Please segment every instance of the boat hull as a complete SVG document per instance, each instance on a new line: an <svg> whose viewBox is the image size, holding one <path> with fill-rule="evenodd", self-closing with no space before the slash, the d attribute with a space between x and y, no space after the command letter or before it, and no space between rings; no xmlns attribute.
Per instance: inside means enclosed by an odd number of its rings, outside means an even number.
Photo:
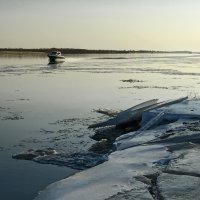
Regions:
<svg viewBox="0 0 200 200"><path fill-rule="evenodd" d="M49 62L51 63L64 62L65 58L64 56L48 56L49 58Z"/></svg>

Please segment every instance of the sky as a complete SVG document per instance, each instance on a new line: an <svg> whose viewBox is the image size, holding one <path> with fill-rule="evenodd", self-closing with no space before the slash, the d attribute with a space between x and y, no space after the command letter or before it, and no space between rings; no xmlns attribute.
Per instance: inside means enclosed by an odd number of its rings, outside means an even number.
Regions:
<svg viewBox="0 0 200 200"><path fill-rule="evenodd" d="M75 48L95 49L142 50L183 50L200 51L200 0L0 0L0 48Z"/></svg>

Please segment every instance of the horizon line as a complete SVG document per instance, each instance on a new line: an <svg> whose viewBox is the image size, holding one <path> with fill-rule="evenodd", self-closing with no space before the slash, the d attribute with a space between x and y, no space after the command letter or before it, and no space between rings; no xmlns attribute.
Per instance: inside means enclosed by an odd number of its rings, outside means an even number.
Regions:
<svg viewBox="0 0 200 200"><path fill-rule="evenodd" d="M5 48L0 48L1 51L5 50L9 50L14 51L14 50L23 51L33 51L54 50L61 50L82 51L86 51L90 52L94 51L101 52L99 51L106 52L159 52L168 52L170 53L177 52L194 53L199 51L183 50L153 50L141 49L137 50L131 49L95 49L79 48L67 48L69 47L63 48L56 47L44 48L43 47L37 48L13 48L7 47Z"/></svg>

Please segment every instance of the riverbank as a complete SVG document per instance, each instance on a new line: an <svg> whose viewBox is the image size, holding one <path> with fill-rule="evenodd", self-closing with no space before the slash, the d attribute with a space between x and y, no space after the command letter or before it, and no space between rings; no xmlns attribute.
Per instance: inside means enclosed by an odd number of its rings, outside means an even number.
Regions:
<svg viewBox="0 0 200 200"><path fill-rule="evenodd" d="M4 54L8 53L11 54L31 54L29 53L36 54L46 54L52 51L57 50L61 51L64 54L124 54L143 53L180 53L189 54L193 52L189 51L165 51L147 50L103 50L97 49L99 50L91 49L85 49L67 48L44 48L32 49L14 48L0 48L0 52Z"/></svg>

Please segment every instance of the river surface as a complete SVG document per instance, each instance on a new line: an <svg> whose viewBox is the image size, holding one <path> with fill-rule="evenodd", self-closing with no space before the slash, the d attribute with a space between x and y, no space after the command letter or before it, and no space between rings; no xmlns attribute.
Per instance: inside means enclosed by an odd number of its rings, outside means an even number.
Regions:
<svg viewBox="0 0 200 200"><path fill-rule="evenodd" d="M31 149L53 148L58 152L62 152L70 154L87 151L90 146L95 143L90 137L94 134L93 130L88 129L89 125L108 118L94 112L95 109L104 108L110 108L114 110L122 110L147 100L155 98L162 100L184 96L199 97L200 77L200 54L155 54L120 54L116 55L112 54L98 55L67 55L64 63L48 65L48 58L41 56L30 56L6 55L0 56L0 186L1 190L0 195L0 199L9 200L17 199L24 200L32 200L42 190L48 185L56 181L68 177L77 171L68 167L62 167L54 165L40 164L30 161L25 161L12 159L12 155Z"/></svg>

